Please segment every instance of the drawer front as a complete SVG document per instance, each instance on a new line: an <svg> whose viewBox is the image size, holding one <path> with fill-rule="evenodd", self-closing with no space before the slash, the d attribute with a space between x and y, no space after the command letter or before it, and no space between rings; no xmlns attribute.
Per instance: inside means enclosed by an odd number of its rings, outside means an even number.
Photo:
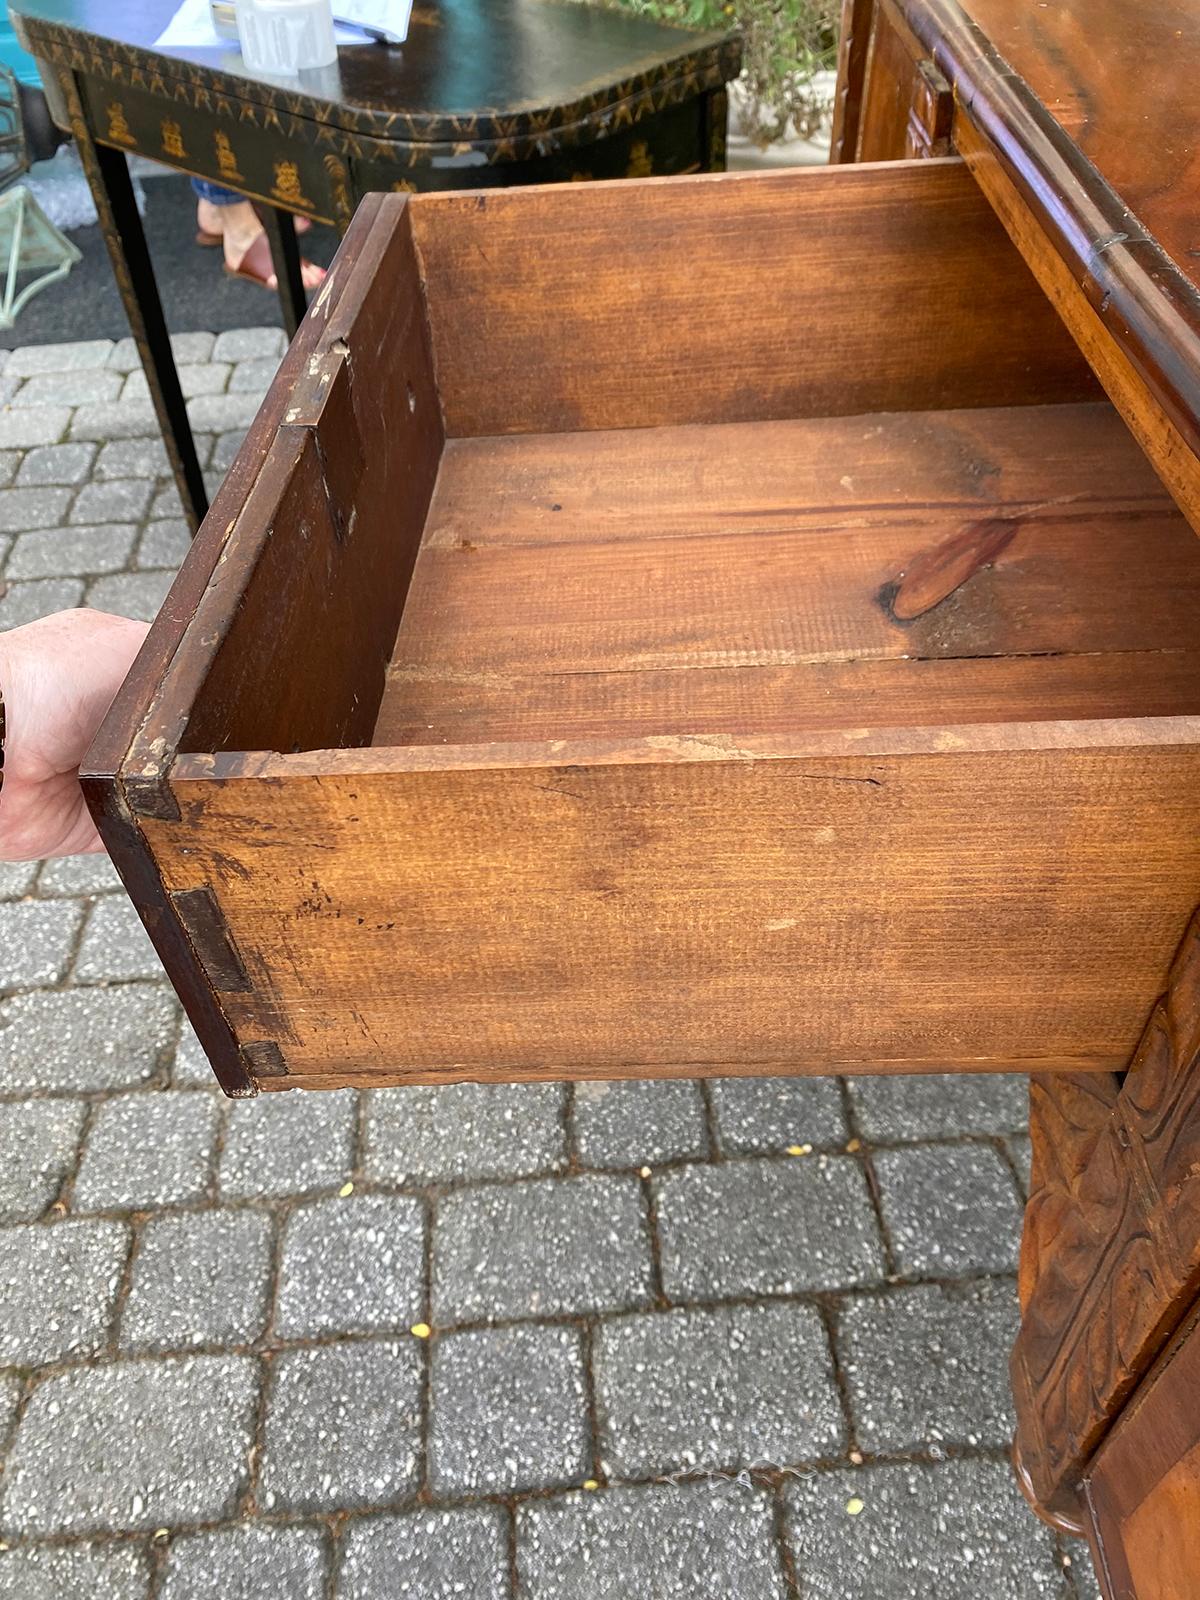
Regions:
<svg viewBox="0 0 1200 1600"><path fill-rule="evenodd" d="M213 94L211 106L198 114L182 93L172 106L165 93L153 95L109 80L84 76L81 86L92 128L99 141L150 158L294 212L331 222L348 220L344 161L335 151L317 149L312 142L315 126L308 121Z"/></svg>

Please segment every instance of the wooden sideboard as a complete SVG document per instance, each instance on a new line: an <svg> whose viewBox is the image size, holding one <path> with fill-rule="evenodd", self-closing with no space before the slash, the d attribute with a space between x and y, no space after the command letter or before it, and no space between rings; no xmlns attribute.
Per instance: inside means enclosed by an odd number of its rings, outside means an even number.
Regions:
<svg viewBox="0 0 1200 1600"><path fill-rule="evenodd" d="M959 153L1110 397L1195 530L1200 529L1200 10L1194 0L1057 0L1053 5L988 0L845 0L833 148L834 162L880 162ZM1012 1364L1019 1419L1017 1459L1027 1493L1044 1515L1090 1533L1102 1585L1111 1600L1188 1600L1200 1592L1200 1335L1194 1323L1200 1286L1200 928L1193 922L1139 1048L1122 1074L1048 1074L1033 1079L1034 1178L1021 1262L1023 1323Z"/></svg>
<svg viewBox="0 0 1200 1600"><path fill-rule="evenodd" d="M1191 1318L1200 1282L1200 764L1200 259L1188 243L1187 170L1144 150L1103 44L1130 50L1119 11L988 2L972 17L947 0L849 0L833 168L436 194L368 194L88 759L83 781L104 837L227 1093L464 1080L853 1072L1029 1072L1035 1161L1020 1276L1023 1322L1012 1368L1019 1419L1015 1464L1032 1504L1058 1527L1091 1534L1110 1600L1190 1600L1200 1581L1182 1535L1195 1491ZM1165 104L1196 51L1200 30L1170 3L1141 30L1141 78Z"/></svg>

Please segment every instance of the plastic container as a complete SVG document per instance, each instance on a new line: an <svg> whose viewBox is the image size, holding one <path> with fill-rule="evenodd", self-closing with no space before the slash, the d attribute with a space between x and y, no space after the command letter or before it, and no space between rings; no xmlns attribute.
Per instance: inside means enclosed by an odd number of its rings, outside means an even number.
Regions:
<svg viewBox="0 0 1200 1600"><path fill-rule="evenodd" d="M328 66L337 60L331 0L236 0L237 25L244 62L249 71L271 74L293 74L301 70Z"/></svg>

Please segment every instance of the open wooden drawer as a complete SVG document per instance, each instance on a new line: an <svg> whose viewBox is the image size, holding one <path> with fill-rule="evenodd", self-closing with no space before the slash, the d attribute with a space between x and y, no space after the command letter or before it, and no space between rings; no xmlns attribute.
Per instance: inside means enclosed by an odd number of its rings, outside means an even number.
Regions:
<svg viewBox="0 0 1200 1600"><path fill-rule="evenodd" d="M938 162L409 198L374 196L363 207L90 757L86 785L104 834L227 1090L503 1077L1125 1067L1200 890L1200 545L1128 434L961 163Z"/></svg>

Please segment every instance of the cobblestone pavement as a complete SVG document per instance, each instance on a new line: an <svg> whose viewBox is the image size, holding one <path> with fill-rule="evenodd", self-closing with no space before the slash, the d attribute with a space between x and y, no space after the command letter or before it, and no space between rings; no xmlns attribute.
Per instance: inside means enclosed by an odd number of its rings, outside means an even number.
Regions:
<svg viewBox="0 0 1200 1600"><path fill-rule="evenodd" d="M1015 1322L1015 1266L1027 1149L1024 1081L981 1078L739 1081L396 1090L223 1101L106 861L0 867L0 1587L1 1600L673 1600L908 1600L1095 1600L1082 1546L1065 1547L1023 1510L1004 1460L1012 1425L1004 1365ZM150 617L188 543L131 347L94 342L15 350L0 370L1 627L80 602ZM181 372L212 477L228 464L280 354L280 335L257 329L180 339Z"/></svg>

